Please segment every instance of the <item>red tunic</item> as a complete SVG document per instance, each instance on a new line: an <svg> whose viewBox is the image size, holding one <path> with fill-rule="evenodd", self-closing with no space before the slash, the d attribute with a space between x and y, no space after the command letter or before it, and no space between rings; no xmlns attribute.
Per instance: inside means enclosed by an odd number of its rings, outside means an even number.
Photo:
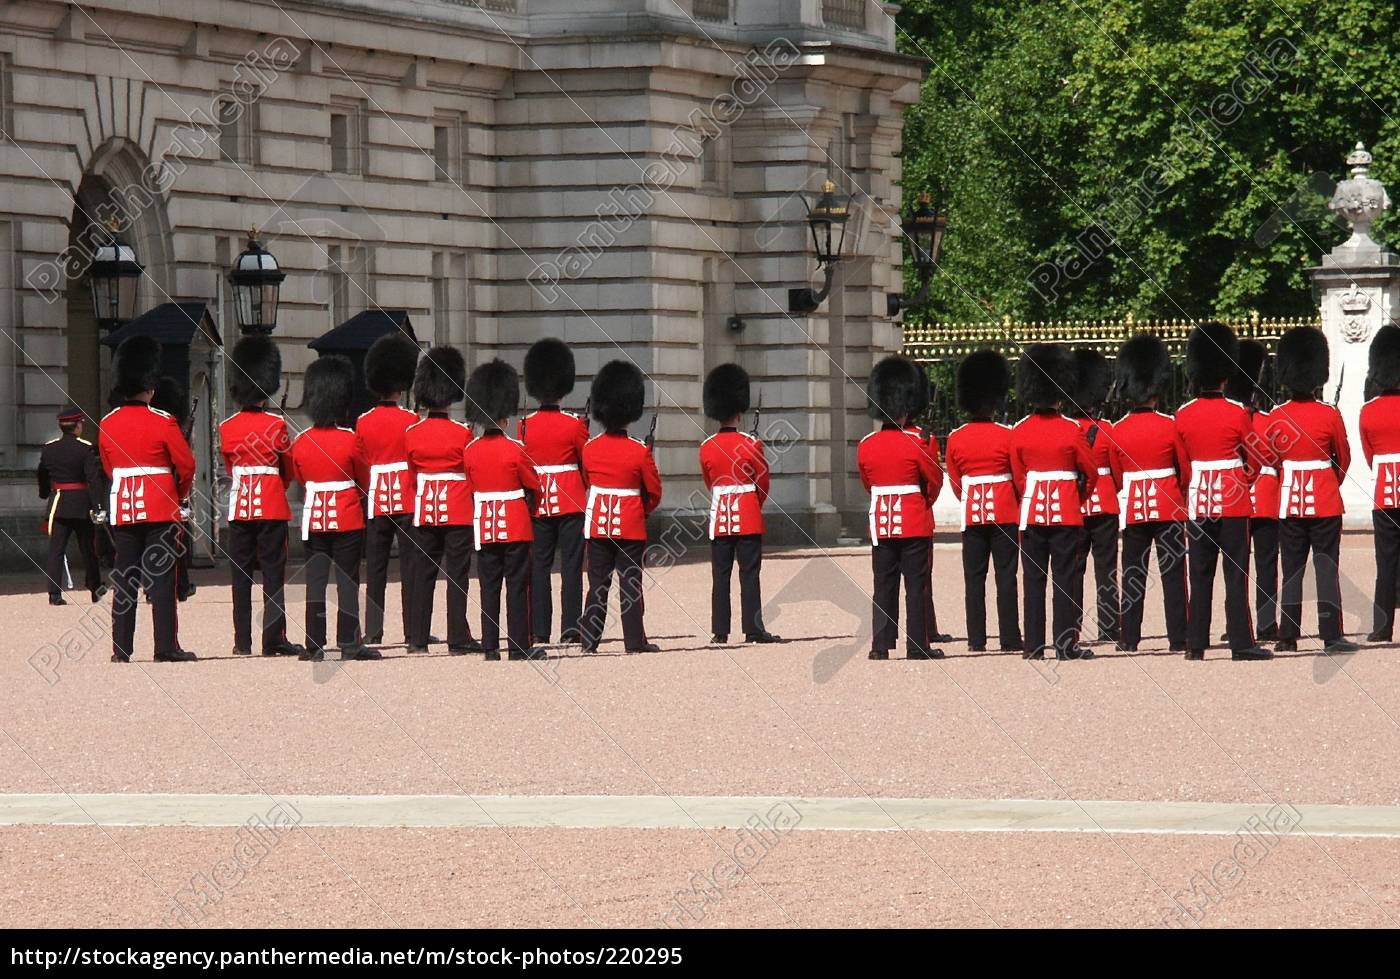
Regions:
<svg viewBox="0 0 1400 979"><path fill-rule="evenodd" d="M602 433L585 443L582 455L584 475L589 487L585 524L585 537L636 540L646 540L645 518L659 505L662 493L661 479L651 452L642 441L627 436L625 431Z"/></svg>
<svg viewBox="0 0 1400 979"><path fill-rule="evenodd" d="M1350 466L1350 451L1342 418L1337 409L1313 399L1294 399L1279 405L1270 413L1263 445L1266 463L1277 466L1280 474L1280 496L1277 514L1280 519L1341 516L1344 510L1339 484Z"/></svg>
<svg viewBox="0 0 1400 979"><path fill-rule="evenodd" d="M1113 438L1112 424L1104 420L1088 417L1075 419L1088 441L1089 432L1094 429L1094 440L1091 447L1098 478L1092 482L1082 509L1084 516L1117 515L1119 511L1116 488L1109 461L1109 447Z"/></svg>
<svg viewBox="0 0 1400 979"><path fill-rule="evenodd" d="M114 527L139 523L177 522L182 501L186 500L193 486L195 459L173 416L141 402L131 401L113 410L102 419L99 436L99 452L104 470L111 482L108 505L109 520Z"/></svg>
<svg viewBox="0 0 1400 979"><path fill-rule="evenodd" d="M1195 520L1252 516L1249 487L1252 474L1245 466L1248 447L1252 441L1253 424L1249 409L1217 392L1207 392L1179 407L1176 413L1176 424L1190 464L1190 478L1187 501L1189 517Z"/></svg>
<svg viewBox="0 0 1400 979"><path fill-rule="evenodd" d="M414 498L413 488L409 481L405 431L419 420L417 415L392 401L384 401L359 416L355 427L359 448L369 471L367 491L368 518L389 515L400 515L411 512Z"/></svg>
<svg viewBox="0 0 1400 979"><path fill-rule="evenodd" d="M1088 485L1094 485L1098 476L1091 450L1079 425L1057 412L1036 412L1021 420L1012 430L1009 451L1015 487L1021 502L1019 526L1082 526L1083 519L1078 480L1082 476Z"/></svg>
<svg viewBox="0 0 1400 979"><path fill-rule="evenodd" d="M522 418L518 426L517 437L523 444L539 478L541 488L536 501L536 516L555 516L584 512L587 495L581 465L583 447L588 440L588 424L582 416L565 411L556 405L543 405L536 411Z"/></svg>
<svg viewBox="0 0 1400 979"><path fill-rule="evenodd" d="M404 436L410 483L414 488L414 526L459 526L471 524L473 515L471 493L466 481L464 466L464 449L473 440L470 427L451 419L446 412L432 411L424 419L408 427Z"/></svg>
<svg viewBox="0 0 1400 979"><path fill-rule="evenodd" d="M869 527L872 543L877 544L884 539L930 537L934 529L932 505L941 491L944 475L936 460L933 448L919 437L892 425L887 425L861 439L858 447L857 462L863 484L871 494Z"/></svg>
<svg viewBox="0 0 1400 979"><path fill-rule="evenodd" d="M1185 493L1190 471L1189 458L1173 417L1151 408L1136 408L1114 424L1114 438L1108 456L1120 499L1120 526L1160 521L1182 521L1186 519Z"/></svg>
<svg viewBox="0 0 1400 979"><path fill-rule="evenodd" d="M1256 519L1278 520L1279 486L1279 475L1277 467L1266 458L1265 443L1267 426L1270 416L1268 412L1251 411L1251 432L1246 448L1246 466L1253 477L1250 483L1251 516Z"/></svg>
<svg viewBox="0 0 1400 979"><path fill-rule="evenodd" d="M527 494L537 494L540 490L540 481L522 443L506 437L500 429L488 429L482 436L470 442L463 451L464 471L472 496L475 549L480 550L483 544L528 542L533 540L533 523Z"/></svg>
<svg viewBox="0 0 1400 979"><path fill-rule="evenodd" d="M291 439L285 418L280 414L255 407L242 409L224 421L219 428L221 452L231 482L228 506L228 519L232 521L287 521L291 517L285 489L292 479L289 454Z"/></svg>
<svg viewBox="0 0 1400 979"><path fill-rule="evenodd" d="M361 496L367 480L367 468L357 449L357 440L353 430L337 426L310 428L297 437L291 448L292 471L295 479L302 484L305 492L302 516L302 539L306 540L310 533L346 532L363 529L365 525Z"/></svg>
<svg viewBox="0 0 1400 979"><path fill-rule="evenodd" d="M764 532L762 508L770 490L770 472L763 443L752 435L726 427L701 443L699 450L701 473L711 494L708 528L710 538L759 534Z"/></svg>
<svg viewBox="0 0 1400 979"><path fill-rule="evenodd" d="M962 529L985 524L1008 524L1018 522L1018 503L1010 465L1010 427L988 420L976 419L952 431L948 437L946 455L947 475L954 493L962 502Z"/></svg>
<svg viewBox="0 0 1400 979"><path fill-rule="evenodd" d="M1361 409L1359 417L1360 439L1367 462L1372 467L1375 478L1373 504L1376 509L1400 509L1400 392L1387 392L1366 402Z"/></svg>

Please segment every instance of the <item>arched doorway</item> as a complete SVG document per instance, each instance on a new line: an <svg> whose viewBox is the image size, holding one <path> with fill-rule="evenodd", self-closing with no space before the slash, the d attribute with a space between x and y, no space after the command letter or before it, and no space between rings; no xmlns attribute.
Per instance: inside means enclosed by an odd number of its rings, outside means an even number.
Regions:
<svg viewBox="0 0 1400 979"><path fill-rule="evenodd" d="M110 389L110 353L101 345L100 329L93 315L86 268L102 235L102 227L114 220L127 242L134 246L145 271L138 284L138 313L170 298L170 246L164 198L149 187L152 171L144 154L130 140L113 139L104 144L93 158L78 187L69 236L70 255L75 257L68 270L65 299L67 315L66 345L67 393L92 419L100 419L108 409L108 393Z"/></svg>

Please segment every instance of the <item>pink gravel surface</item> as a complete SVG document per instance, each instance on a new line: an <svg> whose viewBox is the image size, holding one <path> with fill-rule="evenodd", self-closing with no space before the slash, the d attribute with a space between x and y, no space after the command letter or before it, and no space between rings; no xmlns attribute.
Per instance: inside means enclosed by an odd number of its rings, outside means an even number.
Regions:
<svg viewBox="0 0 1400 979"><path fill-rule="evenodd" d="M210 887L214 865L229 858L237 841L233 829L17 827L0 832L0 914L10 927L199 925L204 926L659 926L730 926L1155 926L1178 920L1206 926L1395 926L1400 910L1400 851L1392 841L1283 836L1265 858L1217 889L1198 884L1233 848L1229 837L1079 834L843 833L798 831L780 837L746 874L717 886L699 882L733 846L734 833L673 830L377 830L313 828L295 831L224 887Z"/></svg>
<svg viewBox="0 0 1400 979"><path fill-rule="evenodd" d="M410 659L398 647L382 662L323 665L230 656L229 594L220 572L202 572L199 594L181 610L181 641L205 658L195 665L153 664L147 616L140 617L137 664L108 662L107 616L84 603L51 609L34 583L14 581L0 600L5 681L0 687L0 792L208 792L582 794L744 794L988 798L1051 798L1400 804L1400 650L1373 645L1346 659L1319 657L1315 640L1271 663L1232 663L1223 649L1194 664L1166 652L1158 590L1148 596L1148 641L1135 657L1100 644L1095 662L1030 665L1014 654L970 654L959 640L943 662L868 662L860 627L868 613L868 553L852 548L828 556L773 554L764 566L770 628L796 641L776 647L708 646L708 564L690 563L656 571L646 599L648 627L663 653L625 657L614 640L592 659L565 648L545 666L433 655ZM964 637L959 553L953 545L936 551L936 597L942 628ZM1352 597L1371 588L1370 538L1348 535L1344 558L1352 634L1370 629ZM293 638L301 637L302 598L299 575L290 592ZM31 666L36 651L59 659L45 674ZM86 615L95 639L74 638ZM397 638L397 608L389 609L391 638Z"/></svg>

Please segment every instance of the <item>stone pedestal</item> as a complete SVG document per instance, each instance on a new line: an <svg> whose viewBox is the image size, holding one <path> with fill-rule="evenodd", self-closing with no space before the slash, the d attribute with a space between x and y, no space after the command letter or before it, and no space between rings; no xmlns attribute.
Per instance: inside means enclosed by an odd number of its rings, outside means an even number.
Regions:
<svg viewBox="0 0 1400 979"><path fill-rule="evenodd" d="M1329 343L1330 373L1323 397L1340 409L1349 434L1353 462L1343 490L1347 527L1371 528L1370 514L1374 477L1365 461L1359 438L1358 423L1360 408L1367 399L1366 386L1370 342L1378 328L1395 320L1400 303L1400 257L1389 252L1369 236L1370 223L1391 203L1382 184L1369 176L1370 155L1360 143L1346 161L1352 166L1351 177L1339 184L1329 207L1345 216L1353 228L1352 237L1323 257L1320 266L1308 270L1320 308L1322 327Z"/></svg>

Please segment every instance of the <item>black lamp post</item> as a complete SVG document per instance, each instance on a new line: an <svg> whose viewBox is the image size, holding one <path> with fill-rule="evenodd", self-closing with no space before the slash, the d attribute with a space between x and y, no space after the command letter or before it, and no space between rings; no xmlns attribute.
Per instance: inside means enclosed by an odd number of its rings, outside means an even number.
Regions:
<svg viewBox="0 0 1400 979"><path fill-rule="evenodd" d="M235 315L240 331L244 334L270 334L276 326L279 305L280 285L285 277L273 255L264 249L256 237L256 228L249 232L248 246L236 259L227 277L233 289Z"/></svg>
<svg viewBox="0 0 1400 979"><path fill-rule="evenodd" d="M821 195L814 205L803 202L807 209L807 222L810 229L819 270L824 273L824 284L819 291L809 287L789 289L789 310L795 313L810 313L817 309L830 292L836 264L843 258L849 209L849 196L837 194L834 182L825 180Z"/></svg>
<svg viewBox="0 0 1400 979"><path fill-rule="evenodd" d="M107 231L105 240L97 246L88 274L94 318L102 329L112 331L135 317L139 281L144 269L138 262L134 249L124 241L113 224Z"/></svg>
<svg viewBox="0 0 1400 979"><path fill-rule="evenodd" d="M948 219L930 205L929 193L925 192L920 194L917 205L903 217L901 231L910 244L912 265L919 283L919 291L911 298L906 298L903 294L893 293L887 295L887 314L892 317L897 316L904 309L921 304L926 298L941 255L941 247Z"/></svg>

